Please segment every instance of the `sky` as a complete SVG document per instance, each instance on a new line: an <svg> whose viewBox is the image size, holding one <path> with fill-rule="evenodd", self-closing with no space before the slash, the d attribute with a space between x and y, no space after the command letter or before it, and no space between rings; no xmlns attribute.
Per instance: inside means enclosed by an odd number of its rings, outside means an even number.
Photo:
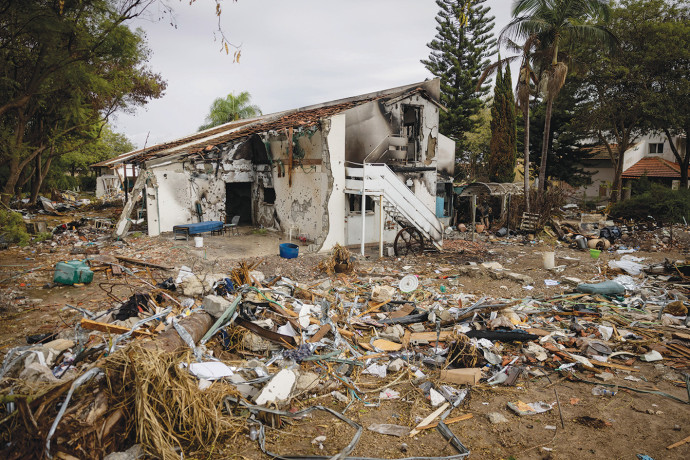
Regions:
<svg viewBox="0 0 690 460"><path fill-rule="evenodd" d="M144 29L151 52L148 65L168 82L164 96L129 114L118 114L112 122L116 131L123 133L139 148L179 138L194 133L203 122L214 99L235 92L248 91L256 105L266 114L376 91L421 81L432 76L419 61L429 56L427 45L435 36L437 6L434 0L244 0L222 2L221 27L229 41L241 47L240 63L233 63L232 55L221 51L214 0L198 0L191 6L187 0L167 0L174 10L172 18L157 8L150 10L147 18L134 20L130 26ZM495 18L495 36L509 22L511 0L486 0Z"/></svg>

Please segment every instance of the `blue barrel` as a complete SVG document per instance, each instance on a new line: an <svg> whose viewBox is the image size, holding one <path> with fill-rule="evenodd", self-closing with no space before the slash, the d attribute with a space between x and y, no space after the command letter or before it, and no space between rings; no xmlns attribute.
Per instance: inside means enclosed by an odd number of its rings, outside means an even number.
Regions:
<svg viewBox="0 0 690 460"><path fill-rule="evenodd" d="M299 246L295 244L289 243L283 243L279 245L279 249L280 257L288 259L297 258L299 250Z"/></svg>

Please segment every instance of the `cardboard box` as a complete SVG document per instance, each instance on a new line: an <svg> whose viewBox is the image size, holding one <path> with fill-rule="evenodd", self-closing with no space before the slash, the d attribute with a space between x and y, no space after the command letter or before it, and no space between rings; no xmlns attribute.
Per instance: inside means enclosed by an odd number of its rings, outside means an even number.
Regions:
<svg viewBox="0 0 690 460"><path fill-rule="evenodd" d="M440 379L444 382L458 384L467 384L474 385L478 383L482 376L480 368L461 368L459 369L450 369L441 371Z"/></svg>

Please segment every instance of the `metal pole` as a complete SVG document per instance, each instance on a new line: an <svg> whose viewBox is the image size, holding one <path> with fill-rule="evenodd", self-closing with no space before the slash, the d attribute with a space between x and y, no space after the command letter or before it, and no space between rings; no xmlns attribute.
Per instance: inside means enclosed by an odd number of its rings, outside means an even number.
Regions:
<svg viewBox="0 0 690 460"><path fill-rule="evenodd" d="M365 184L366 176L365 172L366 163L363 163L362 168L362 192L361 211L362 221L361 244L361 255L364 256L365 252L365 224L366 202L366 193Z"/></svg>
<svg viewBox="0 0 690 460"><path fill-rule="evenodd" d="M476 213L477 197L476 195L472 195L471 202L471 212L472 224L471 222L472 230L472 241L476 241Z"/></svg>
<svg viewBox="0 0 690 460"><path fill-rule="evenodd" d="M379 209L380 217L379 240L379 257L382 258L383 256L383 245L384 247L383 241L384 219L383 196L384 195L379 195Z"/></svg>

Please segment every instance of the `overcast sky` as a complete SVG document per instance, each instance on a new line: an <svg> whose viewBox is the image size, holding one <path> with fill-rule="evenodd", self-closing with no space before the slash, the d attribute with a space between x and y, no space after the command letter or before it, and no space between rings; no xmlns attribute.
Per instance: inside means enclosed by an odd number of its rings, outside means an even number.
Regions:
<svg viewBox="0 0 690 460"><path fill-rule="evenodd" d="M240 0L236 3L227 0L223 1L222 26L228 40L241 46L240 64L233 64L232 57L220 52L220 40L213 41L217 25L213 0L199 0L190 6L188 1L168 0L174 9L176 27L171 26L169 18L158 19L159 11L152 11L149 20L139 20L131 25L145 29L151 53L150 67L163 76L168 85L164 96L131 114L119 114L113 122L116 131L124 133L139 147L172 140L195 132L202 123L213 100L233 92L249 91L264 114L366 93L424 80L431 76L419 61L430 54L426 46L435 36L437 6L433 0ZM511 0L488 0L485 4L491 7L495 19L495 36L509 21Z"/></svg>

